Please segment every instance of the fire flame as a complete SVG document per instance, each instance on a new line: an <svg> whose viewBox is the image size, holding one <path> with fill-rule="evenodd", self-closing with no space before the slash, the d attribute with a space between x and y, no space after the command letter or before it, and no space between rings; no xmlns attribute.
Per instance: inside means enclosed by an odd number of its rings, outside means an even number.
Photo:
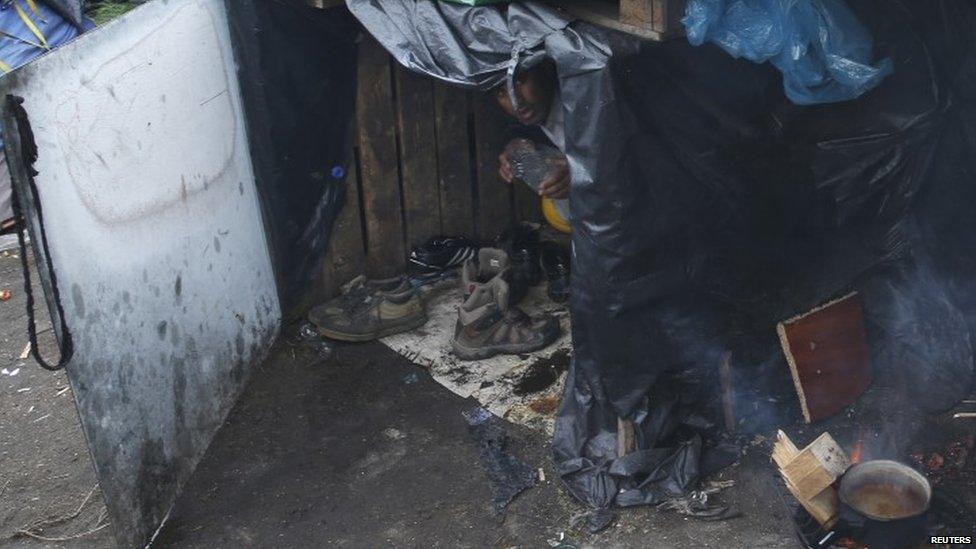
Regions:
<svg viewBox="0 0 976 549"><path fill-rule="evenodd" d="M854 445L850 456L850 460L852 464L856 464L861 462L862 457L863 453L863 440L858 440Z"/></svg>

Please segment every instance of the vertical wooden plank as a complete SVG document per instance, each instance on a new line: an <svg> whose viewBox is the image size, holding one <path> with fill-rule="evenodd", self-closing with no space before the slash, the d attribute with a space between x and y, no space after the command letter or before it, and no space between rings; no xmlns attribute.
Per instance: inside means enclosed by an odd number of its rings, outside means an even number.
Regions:
<svg viewBox="0 0 976 549"><path fill-rule="evenodd" d="M375 40L367 39L360 46L356 114L359 131L358 140L362 180L363 210L365 217L367 250L366 273L374 277L391 276L402 271L405 264L405 251L395 132L395 116L392 89L390 57Z"/></svg>
<svg viewBox="0 0 976 549"><path fill-rule="evenodd" d="M408 245L418 244L439 233L441 229L441 219L437 165L437 144L434 111L434 93L432 80L407 70L398 65L395 72L397 95L397 124L399 141L400 161L406 241Z"/></svg>
<svg viewBox="0 0 976 549"><path fill-rule="evenodd" d="M498 163L497 158L504 148L506 135L504 114L497 105L492 94L474 93L472 100L474 113L477 186L478 186L477 221L478 237L483 240L491 239L513 222L515 218L512 208L511 186L503 181L498 174Z"/></svg>
<svg viewBox="0 0 976 549"><path fill-rule="evenodd" d="M356 157L352 145L348 154L347 168L345 204L334 225L330 243L329 257L326 263L325 274L327 297L331 297L337 294L341 285L364 272L366 260L360 199L360 171L356 162ZM359 135L357 130L353 135Z"/></svg>
<svg viewBox="0 0 976 549"><path fill-rule="evenodd" d="M471 179L470 155L468 149L467 116L467 93L463 90L451 87L435 82L435 119L437 135L438 167L442 231L445 235L474 237L473 187Z"/></svg>

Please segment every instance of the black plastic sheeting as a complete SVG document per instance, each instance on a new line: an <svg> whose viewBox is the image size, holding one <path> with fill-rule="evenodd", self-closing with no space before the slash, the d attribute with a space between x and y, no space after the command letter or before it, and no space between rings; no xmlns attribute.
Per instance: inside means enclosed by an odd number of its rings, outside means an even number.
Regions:
<svg viewBox="0 0 976 549"><path fill-rule="evenodd" d="M535 485L538 479L536 471L513 455L507 449L508 435L500 420L481 406L462 413L469 426L470 437L478 444L481 464L487 476L492 497L493 506L496 512L500 512L521 492Z"/></svg>
<svg viewBox="0 0 976 549"><path fill-rule="evenodd" d="M298 1L251 1L227 0L239 70L257 186L261 195L283 309L286 313L299 304L320 272L334 222L344 203L350 161L350 125L354 112L358 26L347 10L340 9L322 10L309 7Z"/></svg>
<svg viewBox="0 0 976 549"><path fill-rule="evenodd" d="M974 26L976 4L959 0L915 3L893 0L855 0L849 5L874 37L877 58L890 57L895 71L876 89L849 103L800 107L785 98L779 74L772 67L733 59L714 46L694 48L683 41L644 44L568 19L540 3L520 2L504 7L464 8L427 0L347 0L354 15L404 66L454 84L485 90L503 81L516 59L549 56L557 66L572 176L573 276L572 318L575 354L556 425L553 453L569 491L594 508L657 503L693 489L704 469L708 426L693 411L702 409L675 373L687 370L714 371L723 351L748 334L775 334L775 323L854 288L865 293L878 382L898 386L906 397L936 410L953 404L973 383L973 350L970 338L976 306L971 281L976 272L972 207L976 169ZM634 420L638 452L617 458L617 418ZM779 355L774 336L765 351Z"/></svg>

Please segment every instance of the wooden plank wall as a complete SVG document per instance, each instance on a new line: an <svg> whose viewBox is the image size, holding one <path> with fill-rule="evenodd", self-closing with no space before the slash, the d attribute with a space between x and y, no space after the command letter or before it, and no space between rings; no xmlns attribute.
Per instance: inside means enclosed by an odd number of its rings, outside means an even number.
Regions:
<svg viewBox="0 0 976 549"><path fill-rule="evenodd" d="M404 271L410 247L437 235L464 235L487 242L516 220L541 220L538 199L529 190L507 185L497 176L497 157L505 143L506 119L490 95L451 87L403 69L372 38L365 38L360 49L356 113L349 174L347 181L347 202L333 232L329 254L324 267L324 296L335 295L339 286L359 274L375 277L388 277Z"/></svg>

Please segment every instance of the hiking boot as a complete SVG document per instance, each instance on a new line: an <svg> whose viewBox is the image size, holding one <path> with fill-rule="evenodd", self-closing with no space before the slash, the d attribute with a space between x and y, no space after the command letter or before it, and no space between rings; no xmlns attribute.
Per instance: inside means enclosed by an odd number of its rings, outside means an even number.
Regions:
<svg viewBox="0 0 976 549"><path fill-rule="evenodd" d="M461 271L462 294L466 300L475 290L478 285L487 283L497 277L503 278L507 284L508 289L506 306L516 305L522 300L527 292L528 288L521 280L513 277L509 255L505 251L494 248L482 248L477 255L477 259L472 258L465 262Z"/></svg>
<svg viewBox="0 0 976 549"><path fill-rule="evenodd" d="M540 247L539 234L537 228L529 224L523 223L512 227L502 233L496 240L496 246L506 252L509 256L512 270L511 281L526 288L539 284L542 278L542 270L540 264Z"/></svg>
<svg viewBox="0 0 976 549"><path fill-rule="evenodd" d="M465 237L436 237L430 239L421 246L415 246L410 253L408 260L410 268L415 272L426 273L445 271L455 269L474 256L479 247Z"/></svg>
<svg viewBox="0 0 976 549"><path fill-rule="evenodd" d="M520 354L539 350L553 343L559 335L559 325L556 319L548 316L532 318L516 307L508 306L510 289L508 284L500 274L486 283L477 283L472 287L472 291L459 308L459 316L452 345L455 354L462 360L481 360L500 354Z"/></svg>
<svg viewBox="0 0 976 549"><path fill-rule="evenodd" d="M548 295L553 302L561 303L566 302L570 296L570 265L571 261L569 252L564 246L552 241L544 241L541 246L541 262L548 280Z"/></svg>
<svg viewBox="0 0 976 549"><path fill-rule="evenodd" d="M368 294L361 300L335 314L322 314L310 319L317 327L321 335L335 340L355 342L370 341L418 328L427 322L426 312L420 299L412 288L408 285L406 290L397 292L377 291Z"/></svg>
<svg viewBox="0 0 976 549"><path fill-rule="evenodd" d="M371 295L377 292L400 293L409 290L411 286L406 278L401 276L388 279L370 280L364 276L360 275L342 286L340 290L341 294L333 299L314 308L309 312L308 317L312 323L317 324L329 316L344 314L352 308L365 300Z"/></svg>

